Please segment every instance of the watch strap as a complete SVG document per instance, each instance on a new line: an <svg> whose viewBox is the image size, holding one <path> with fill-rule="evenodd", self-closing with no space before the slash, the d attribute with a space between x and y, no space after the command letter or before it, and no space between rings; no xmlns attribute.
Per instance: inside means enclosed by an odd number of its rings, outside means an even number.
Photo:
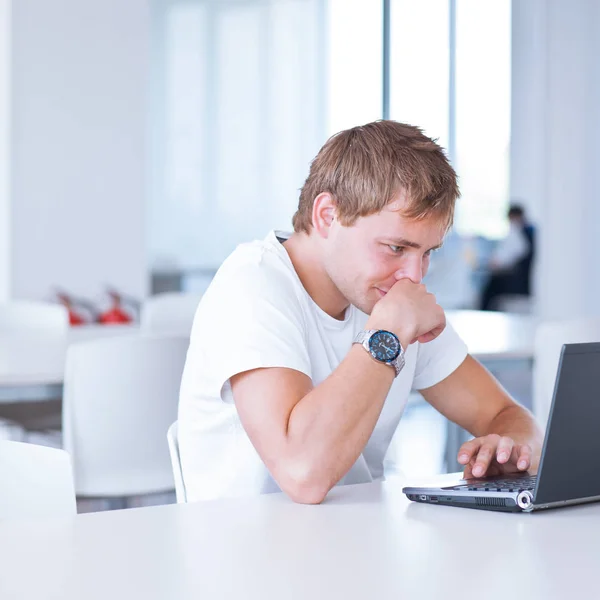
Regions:
<svg viewBox="0 0 600 600"><path fill-rule="evenodd" d="M405 364L404 349L400 343L400 352L394 360L387 362L380 361L371 354L369 344L369 340L371 336L381 330L372 330L363 330L358 332L354 338L353 343L361 344L373 359L388 365L394 368L396 377L399 375Z"/></svg>

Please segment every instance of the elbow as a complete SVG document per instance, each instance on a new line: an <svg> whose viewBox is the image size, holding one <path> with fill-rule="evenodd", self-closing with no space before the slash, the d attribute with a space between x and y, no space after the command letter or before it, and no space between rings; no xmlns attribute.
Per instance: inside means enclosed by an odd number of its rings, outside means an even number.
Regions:
<svg viewBox="0 0 600 600"><path fill-rule="evenodd" d="M289 469L280 479L278 482L283 492L295 503L313 505L322 503L333 486L327 479L320 474L309 469L295 470Z"/></svg>
<svg viewBox="0 0 600 600"><path fill-rule="evenodd" d="M296 485L294 486L289 486L283 490L292 501L299 504L314 505L321 504L324 500L329 490L325 490L321 487L317 486L303 485Z"/></svg>

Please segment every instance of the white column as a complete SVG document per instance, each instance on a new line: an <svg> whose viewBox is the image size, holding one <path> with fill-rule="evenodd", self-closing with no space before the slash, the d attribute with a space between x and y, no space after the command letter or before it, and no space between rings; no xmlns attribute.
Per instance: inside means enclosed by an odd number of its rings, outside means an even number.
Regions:
<svg viewBox="0 0 600 600"><path fill-rule="evenodd" d="M595 0L573 0L567 3L560 0L536 0L529 2L513 2L515 38L513 65L518 65L513 76L513 109L512 192L527 195L538 224L537 297L539 314L545 318L568 318L600 314L600 251L596 246L600 235L600 201L597 182L600 154L597 141L600 130L600 70L596 64L600 49L597 32L600 28L600 4Z"/></svg>
<svg viewBox="0 0 600 600"><path fill-rule="evenodd" d="M11 263L10 188L10 136L11 108L10 104L11 54L11 0L0 0L0 302L6 301L10 296Z"/></svg>
<svg viewBox="0 0 600 600"><path fill-rule="evenodd" d="M146 293L147 283L145 232L146 227L147 123L150 15L147 0L87 0L83 2L68 0L19 0L13 3L12 60L13 71L12 84L13 128L11 152L12 164L12 295L17 298L45 298L56 284L78 294L94 297L109 283L138 298Z"/></svg>
<svg viewBox="0 0 600 600"><path fill-rule="evenodd" d="M510 197L523 203L529 216L534 222L538 222L541 217L544 189L544 146L545 134L544 111L540 109L545 103L545 59L546 41L544 0L531 0L523 1L515 0L512 4L512 46L511 127L510 184Z"/></svg>

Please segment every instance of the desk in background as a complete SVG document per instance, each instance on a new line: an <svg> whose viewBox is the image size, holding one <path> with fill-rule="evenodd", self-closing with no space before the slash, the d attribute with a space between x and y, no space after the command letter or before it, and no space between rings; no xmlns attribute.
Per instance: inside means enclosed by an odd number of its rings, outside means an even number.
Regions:
<svg viewBox="0 0 600 600"><path fill-rule="evenodd" d="M24 386L60 385L63 379L66 350L69 344L101 337L139 332L137 325L75 326L70 329L66 339L47 336L16 335L0 338L0 388ZM473 311L448 311L447 316L449 321L465 341L471 354L482 361L501 360L530 360L533 355L533 344L536 322L533 318L521 315L509 315L500 313Z"/></svg>
<svg viewBox="0 0 600 600"><path fill-rule="evenodd" d="M66 338L53 335L11 334L0 337L0 402L21 402L54 399L61 396L67 348L70 344L115 335L134 334L140 330L136 325L88 325L69 328Z"/></svg>
<svg viewBox="0 0 600 600"><path fill-rule="evenodd" d="M538 321L534 316L487 311L464 310L446 311L447 319L468 346L470 354L482 362L489 361L514 360L529 360L533 359L535 333Z"/></svg>

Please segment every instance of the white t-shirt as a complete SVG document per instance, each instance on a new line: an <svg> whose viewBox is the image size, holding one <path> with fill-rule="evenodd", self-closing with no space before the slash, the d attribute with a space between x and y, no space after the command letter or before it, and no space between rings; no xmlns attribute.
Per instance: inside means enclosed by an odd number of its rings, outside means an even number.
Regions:
<svg viewBox="0 0 600 600"><path fill-rule="evenodd" d="M290 235L272 232L264 240L240 245L222 265L200 303L194 321L181 388L179 408L179 442L181 463L188 501L259 494L280 491L249 439L242 425L233 400L229 379L235 374L262 367L285 367L305 373L316 387L337 367L350 349L356 333L363 329L368 316L352 306L348 308L343 321L334 319L318 307L302 286L285 248L276 237L285 238ZM405 367L393 383L375 428L361 456L339 484L364 483L383 478L383 461L411 390L428 388L447 377L463 362L467 353L465 344L449 325L437 339L427 344L413 344L407 349Z"/></svg>

